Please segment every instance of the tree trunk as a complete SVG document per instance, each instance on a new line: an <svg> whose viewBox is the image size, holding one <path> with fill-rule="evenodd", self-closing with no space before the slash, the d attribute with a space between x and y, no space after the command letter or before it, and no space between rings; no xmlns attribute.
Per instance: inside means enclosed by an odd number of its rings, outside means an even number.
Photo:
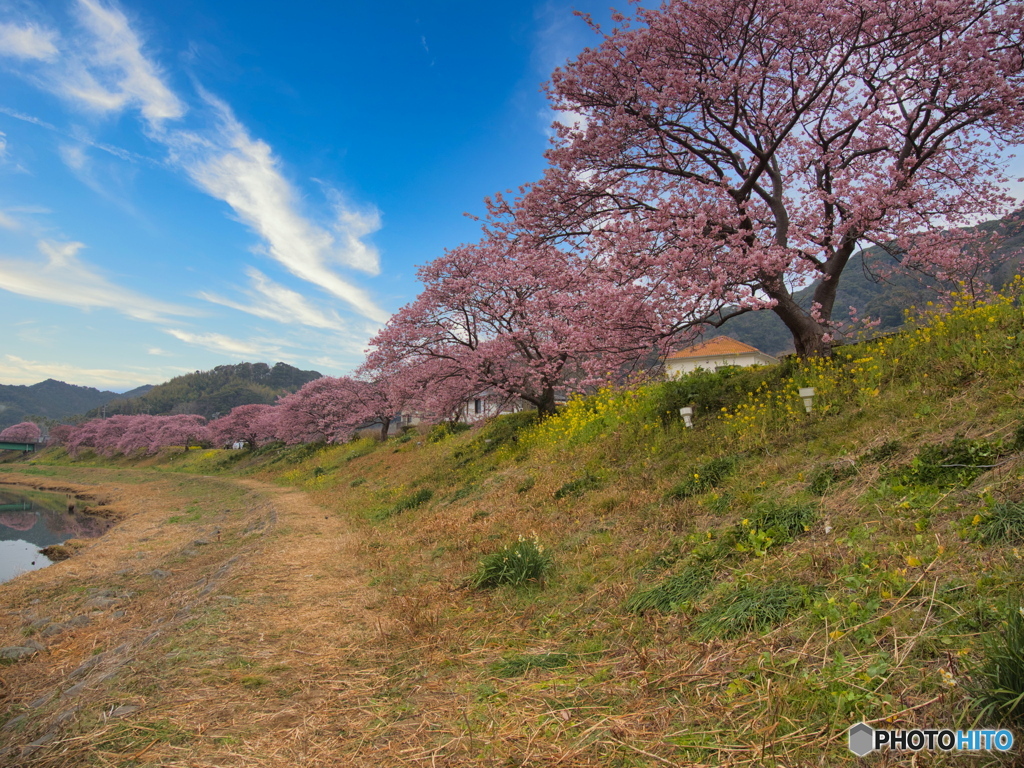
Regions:
<svg viewBox="0 0 1024 768"><path fill-rule="evenodd" d="M388 439L390 424L390 419L382 420L380 439L383 442Z"/></svg>
<svg viewBox="0 0 1024 768"><path fill-rule="evenodd" d="M539 418L543 419L556 414L556 407L555 392L553 387L546 387L543 391L540 396L535 402L537 409Z"/></svg>
<svg viewBox="0 0 1024 768"><path fill-rule="evenodd" d="M777 302L772 310L782 321L791 332L796 353L800 358L815 357L829 357L832 353L832 342L825 338L828 331L826 324L830 318L838 282L836 278L818 284L813 300L820 305L818 321L806 310L799 306L779 279L763 283L764 291Z"/></svg>

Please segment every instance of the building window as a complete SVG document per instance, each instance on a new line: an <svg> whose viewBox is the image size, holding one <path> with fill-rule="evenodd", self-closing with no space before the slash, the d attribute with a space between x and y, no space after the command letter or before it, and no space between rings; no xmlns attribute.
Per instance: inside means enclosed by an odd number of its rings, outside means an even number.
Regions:
<svg viewBox="0 0 1024 768"><path fill-rule="evenodd" d="M474 400L474 414L478 414L482 413L482 400L478 398Z"/></svg>

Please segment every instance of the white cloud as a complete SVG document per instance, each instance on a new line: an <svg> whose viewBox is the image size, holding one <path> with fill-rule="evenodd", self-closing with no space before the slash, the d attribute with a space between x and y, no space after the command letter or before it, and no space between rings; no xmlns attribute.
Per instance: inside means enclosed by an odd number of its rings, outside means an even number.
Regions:
<svg viewBox="0 0 1024 768"><path fill-rule="evenodd" d="M88 163L88 159L83 145L62 145L59 149L59 153L63 162L70 168L75 171L82 171Z"/></svg>
<svg viewBox="0 0 1024 768"><path fill-rule="evenodd" d="M250 267L245 271L250 279L251 289L242 291L250 300L251 304L245 304L204 291L198 294L199 298L263 318L286 324L299 324L303 326L344 331L348 327L335 311L326 312L318 308L302 295L271 280L258 270Z"/></svg>
<svg viewBox="0 0 1024 768"><path fill-rule="evenodd" d="M119 389L123 391L143 384L160 382L170 377L167 371L156 369L142 369L123 371L108 369L84 368L62 363L50 363L28 360L9 354L0 358L0 379L9 384L33 384L49 378L85 386Z"/></svg>
<svg viewBox="0 0 1024 768"><path fill-rule="evenodd" d="M236 339L214 332L194 333L178 329L164 329L167 333L185 343L201 347L211 351L252 358L266 358L275 357L280 359L281 351L278 346L254 340L246 341Z"/></svg>
<svg viewBox="0 0 1024 768"><path fill-rule="evenodd" d="M0 259L0 288L20 295L82 309L109 308L133 318L150 322L165 322L168 316L196 315L193 310L158 300L113 284L87 266L76 255L85 245L77 242L62 243L53 241L42 240L36 245L46 261Z"/></svg>
<svg viewBox="0 0 1024 768"><path fill-rule="evenodd" d="M0 23L0 55L23 59L48 61L55 59L58 55L58 50L55 42L57 35L54 31L45 29L35 24L30 24L23 26L6 23Z"/></svg>
<svg viewBox="0 0 1024 768"><path fill-rule="evenodd" d="M56 130L55 126L34 116L23 113L5 106L0 106L0 112L16 119L29 123L41 126L50 130Z"/></svg>
<svg viewBox="0 0 1024 768"><path fill-rule="evenodd" d="M151 355L158 356L173 356L173 354L158 347L152 347L147 349L147 353Z"/></svg>
<svg viewBox="0 0 1024 768"><path fill-rule="evenodd" d="M20 228L19 222L4 211L0 210L0 228L11 230L16 230Z"/></svg>
<svg viewBox="0 0 1024 768"><path fill-rule="evenodd" d="M376 323L384 323L390 315L375 304L368 292L338 274L338 265L375 275L379 273L379 252L366 238L380 228L380 215L372 208L358 209L331 189L326 192L334 213L329 220L318 221L300 208L301 196L283 174L280 161L266 142L252 137L226 104L201 90L200 95L215 119L215 127L196 133L167 123L186 115L186 106L165 81L160 68L143 53L143 43L120 8L94 0L77 0L77 16L84 34L63 38L61 56L52 63L40 64L30 81L89 111L114 112L137 108L145 122L147 136L169 150L171 164L181 169L201 190L230 206L236 216L263 240L262 250L297 277L342 300L357 313ZM66 144L60 151L66 164L97 191L108 194L89 171L89 159L84 148ZM81 141L128 160L125 152L78 137ZM315 315L303 307L302 314L313 320ZM18 118L41 123L19 113Z"/></svg>
<svg viewBox="0 0 1024 768"><path fill-rule="evenodd" d="M267 253L296 276L343 300L359 313L377 322L385 322L389 315L378 307L364 290L343 279L330 268L336 263L376 274L379 270L377 251L361 239L379 227L379 215L374 211L360 212L343 205L339 196L332 195L336 216L332 233L301 215L297 209L297 195L280 170L280 164L267 143L251 137L225 104L206 93L205 99L218 115L219 129L208 136L182 132L167 137L173 158L206 193L227 203L241 220L264 240Z"/></svg>
<svg viewBox="0 0 1024 768"><path fill-rule="evenodd" d="M69 60L65 78L60 86L66 95L100 111L117 111L130 105L138 107L152 127L158 127L164 120L180 118L185 112L185 106L163 81L160 70L141 51L142 45L125 16L119 9L102 5L94 0L78 0L78 16L81 23L92 35L91 40Z"/></svg>

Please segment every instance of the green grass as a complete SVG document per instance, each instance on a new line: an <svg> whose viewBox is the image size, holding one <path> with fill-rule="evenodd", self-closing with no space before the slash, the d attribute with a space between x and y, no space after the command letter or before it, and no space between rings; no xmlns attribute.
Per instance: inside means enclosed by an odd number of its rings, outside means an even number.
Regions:
<svg viewBox="0 0 1024 768"><path fill-rule="evenodd" d="M554 653L528 654L519 654L505 658L491 665L491 669L497 676L506 678L522 676L533 669L542 669L547 670L568 667L572 662L572 656L567 653Z"/></svg>
<svg viewBox="0 0 1024 768"><path fill-rule="evenodd" d="M696 619L696 635L705 640L717 637L729 639L755 632L762 633L780 624L799 609L805 601L804 591L793 585L783 584L738 586L723 596Z"/></svg>
<svg viewBox="0 0 1024 768"><path fill-rule="evenodd" d="M675 610L704 595L714 584L715 572L710 566L703 564L689 565L678 573L671 575L656 586L636 593L626 601L625 610L635 613L642 613L648 611L668 612Z"/></svg>

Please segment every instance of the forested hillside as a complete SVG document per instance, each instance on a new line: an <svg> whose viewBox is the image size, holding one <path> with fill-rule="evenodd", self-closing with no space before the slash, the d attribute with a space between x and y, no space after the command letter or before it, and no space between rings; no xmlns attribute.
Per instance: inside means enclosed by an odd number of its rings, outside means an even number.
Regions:
<svg viewBox="0 0 1024 768"><path fill-rule="evenodd" d="M112 400L103 410L107 416L118 414L197 414L210 419L227 413L234 407L251 404L272 404L279 395L297 390L304 384L321 377L320 372L300 369L278 361L273 367L265 363L246 363L218 366L209 371L198 371L180 376L153 388L141 397ZM85 415L90 418L101 415L101 409L95 406Z"/></svg>
<svg viewBox="0 0 1024 768"><path fill-rule="evenodd" d="M99 408L114 399L122 400L127 403L134 397L147 391L150 387L142 387L123 394L70 384L52 379L30 385L0 385L0 429L28 420L43 424L49 420L59 421L91 409Z"/></svg>

